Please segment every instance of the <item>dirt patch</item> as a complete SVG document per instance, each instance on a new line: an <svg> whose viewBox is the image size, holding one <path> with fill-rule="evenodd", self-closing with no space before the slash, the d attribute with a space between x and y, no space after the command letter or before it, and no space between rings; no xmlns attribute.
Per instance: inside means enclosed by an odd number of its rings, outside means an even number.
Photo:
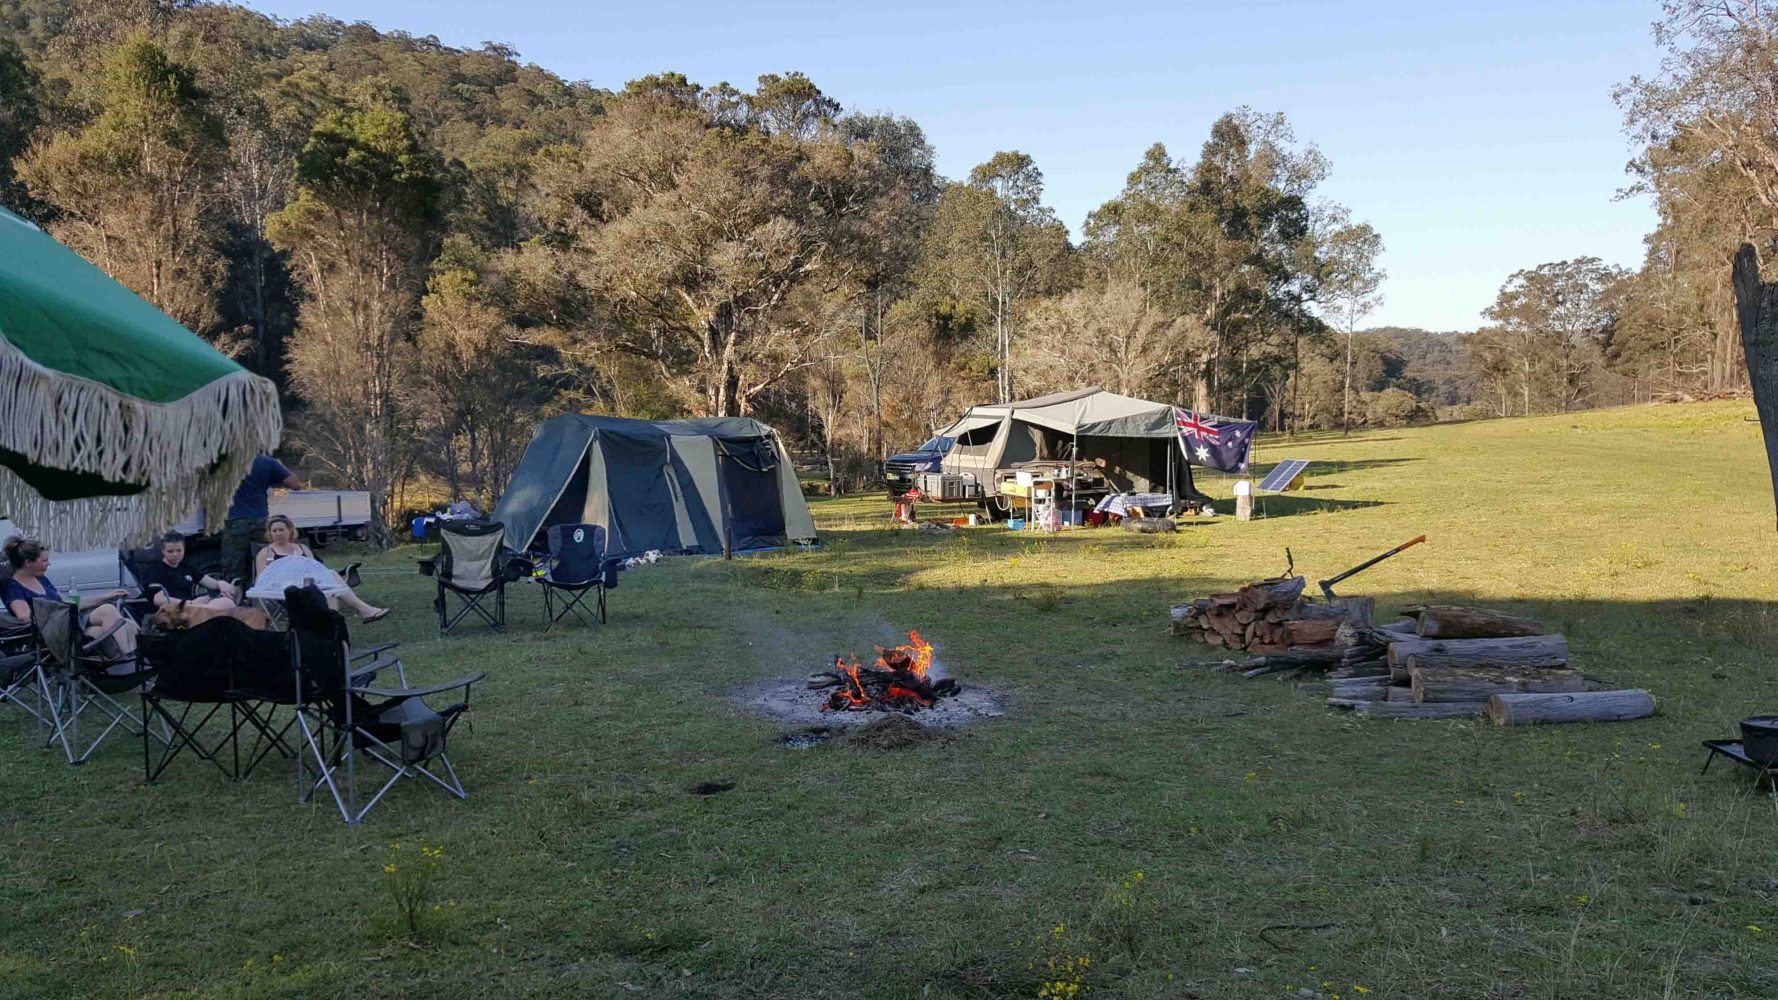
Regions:
<svg viewBox="0 0 1778 1000"><path fill-rule="evenodd" d="M847 739L848 744L870 751L894 750L919 745L944 741L950 737L942 731L927 727L909 716L894 714L883 716L852 732Z"/></svg>

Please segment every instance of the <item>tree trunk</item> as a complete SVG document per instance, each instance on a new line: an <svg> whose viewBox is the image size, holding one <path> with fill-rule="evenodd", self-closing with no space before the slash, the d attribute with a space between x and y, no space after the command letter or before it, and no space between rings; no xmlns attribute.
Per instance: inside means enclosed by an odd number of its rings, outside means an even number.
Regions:
<svg viewBox="0 0 1778 1000"><path fill-rule="evenodd" d="M1342 434L1349 434L1350 420L1350 404L1353 360L1352 353L1353 331L1348 329L1346 339L1344 391L1342 415Z"/></svg>
<svg viewBox="0 0 1778 1000"><path fill-rule="evenodd" d="M1420 703L1378 700L1356 708L1357 713L1372 717L1406 719L1438 719L1478 717L1484 714L1487 706L1486 702L1456 702Z"/></svg>
<svg viewBox="0 0 1778 1000"><path fill-rule="evenodd" d="M1423 703L1483 701L1496 694L1536 692L1541 693L1569 693L1585 691L1585 681L1576 670L1435 669L1417 667L1409 670L1414 701Z"/></svg>
<svg viewBox="0 0 1778 1000"><path fill-rule="evenodd" d="M1761 426L1775 497L1778 497L1778 285L1762 281L1759 261L1753 245L1743 244L1735 256L1733 270L1733 284L1738 323L1752 390Z"/></svg>
<svg viewBox="0 0 1778 1000"><path fill-rule="evenodd" d="M1643 689L1557 694L1495 694L1488 703L1488 714L1498 725L1554 722L1617 721L1643 718L1654 714L1655 706L1651 696Z"/></svg>
<svg viewBox="0 0 1778 1000"><path fill-rule="evenodd" d="M1389 643L1386 659L1399 678L1405 678L1408 670L1416 667L1431 669L1559 669L1567 666L1569 652L1565 636L1521 637L1451 640L1410 639Z"/></svg>
<svg viewBox="0 0 1778 1000"><path fill-rule="evenodd" d="M1436 606L1423 609L1419 615L1418 634L1424 638L1443 638L1448 639L1526 636L1543 635L1547 631L1543 624L1534 620L1494 610L1456 606Z"/></svg>

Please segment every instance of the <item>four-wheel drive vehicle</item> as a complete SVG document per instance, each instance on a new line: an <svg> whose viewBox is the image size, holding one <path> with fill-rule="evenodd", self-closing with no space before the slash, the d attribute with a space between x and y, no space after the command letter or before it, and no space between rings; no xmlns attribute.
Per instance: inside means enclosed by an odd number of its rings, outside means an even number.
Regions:
<svg viewBox="0 0 1778 1000"><path fill-rule="evenodd" d="M943 458L953 445L954 437L938 434L912 451L891 456L885 461L884 477L891 499L898 499L916 486L921 473L939 473Z"/></svg>

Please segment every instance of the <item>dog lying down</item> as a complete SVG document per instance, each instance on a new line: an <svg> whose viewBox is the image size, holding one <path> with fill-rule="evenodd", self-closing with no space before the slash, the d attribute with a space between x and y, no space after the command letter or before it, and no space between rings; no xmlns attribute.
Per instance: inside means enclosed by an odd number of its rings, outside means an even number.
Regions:
<svg viewBox="0 0 1778 1000"><path fill-rule="evenodd" d="M198 626L216 617L232 617L257 630L267 630L270 626L268 615L256 608L233 608L223 609L191 604L190 601L174 599L161 607L150 619L151 623L162 629L184 629Z"/></svg>

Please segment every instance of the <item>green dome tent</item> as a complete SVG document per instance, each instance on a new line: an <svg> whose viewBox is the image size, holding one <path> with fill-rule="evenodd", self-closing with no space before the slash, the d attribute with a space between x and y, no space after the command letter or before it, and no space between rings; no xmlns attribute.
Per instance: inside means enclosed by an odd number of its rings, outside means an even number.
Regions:
<svg viewBox="0 0 1778 1000"><path fill-rule="evenodd" d="M221 512L257 454L275 447L282 429L276 389L268 380L250 374L194 334L27 221L0 208L0 512L54 547L109 545L133 541L185 519L201 502L210 512Z"/></svg>
<svg viewBox="0 0 1778 1000"><path fill-rule="evenodd" d="M658 422L591 415L563 415L544 422L536 431L492 517L504 525L507 544L520 551L542 544L543 530L554 524L591 523L607 528L609 557L627 557L656 549L669 554L719 554L815 540L815 528L787 452L774 429L750 418L715 418Z"/></svg>

